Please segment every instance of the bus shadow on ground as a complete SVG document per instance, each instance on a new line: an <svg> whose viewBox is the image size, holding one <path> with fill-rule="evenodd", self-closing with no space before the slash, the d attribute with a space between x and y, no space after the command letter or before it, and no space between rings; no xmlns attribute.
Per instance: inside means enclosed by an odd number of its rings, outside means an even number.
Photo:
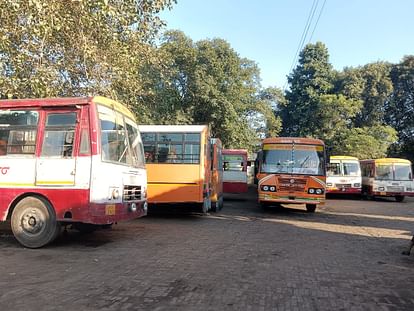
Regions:
<svg viewBox="0 0 414 311"><path fill-rule="evenodd" d="M148 209L148 213L146 218L157 218L176 219L194 221L200 219L203 214L199 211L200 207L196 205L192 204L159 204L155 205L150 205Z"/></svg>

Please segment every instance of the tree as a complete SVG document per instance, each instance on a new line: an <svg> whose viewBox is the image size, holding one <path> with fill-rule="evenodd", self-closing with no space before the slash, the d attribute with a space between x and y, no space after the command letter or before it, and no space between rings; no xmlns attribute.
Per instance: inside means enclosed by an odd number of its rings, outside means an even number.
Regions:
<svg viewBox="0 0 414 311"><path fill-rule="evenodd" d="M140 97L145 91L140 70L149 63L157 64L158 60L154 56L153 42L159 28L162 24L157 14L164 8L170 8L174 0L95 0L64 1L42 0L5 0L0 2L0 77L0 94L4 97L34 97L104 95L121 100L131 107L139 104Z"/></svg>
<svg viewBox="0 0 414 311"><path fill-rule="evenodd" d="M336 91L343 94L348 98L362 101L363 104L361 109L356 115L354 121L354 127L362 127L380 125L384 123L384 105L392 91L392 83L389 74L391 67L389 63L381 62L377 62L356 68L346 68L342 74L341 74L336 83L337 86Z"/></svg>
<svg viewBox="0 0 414 311"><path fill-rule="evenodd" d="M385 119L388 125L392 126L397 130L399 138L398 142L391 147L390 155L406 158L414 161L414 76L414 56L406 56L400 63L393 66L390 74L393 86L393 91L385 106Z"/></svg>
<svg viewBox="0 0 414 311"><path fill-rule="evenodd" d="M271 103L260 98L259 70L255 63L238 55L224 39L211 39L194 42L179 31L169 31L164 34L159 50L165 60L165 67L162 71L152 68L146 73L152 77L153 93L146 98L146 102L153 104L152 117L152 122L156 121L164 123L187 124L193 123L209 125L213 136L219 137L227 148L245 148L252 149L258 140L257 131L263 130L255 128L253 119L260 115L261 120L271 127L274 134L278 131L277 120L271 110Z"/></svg>
<svg viewBox="0 0 414 311"><path fill-rule="evenodd" d="M329 94L333 87L333 73L332 66L329 62L329 55L326 46L319 41L315 44L309 44L300 52L298 65L294 70L292 74L288 77L288 81L290 88L286 93L286 101L284 105L280 107L279 113L282 119L283 125L283 135L290 136L313 136L320 125L318 120L314 117L318 110L321 95Z"/></svg>
<svg viewBox="0 0 414 311"><path fill-rule="evenodd" d="M374 127L352 128L350 129L338 134L332 146L332 155L346 155L358 157L360 159L372 159L385 157L387 155L387 151L390 145L396 141L397 137L396 131L392 127L386 126L372 126Z"/></svg>

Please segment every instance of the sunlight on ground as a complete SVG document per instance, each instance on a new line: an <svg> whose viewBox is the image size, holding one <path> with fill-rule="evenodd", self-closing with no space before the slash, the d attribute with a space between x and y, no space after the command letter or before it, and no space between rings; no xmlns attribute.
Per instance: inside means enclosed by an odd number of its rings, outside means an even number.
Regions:
<svg viewBox="0 0 414 311"><path fill-rule="evenodd" d="M274 219L264 218L263 221L267 222L287 224L295 226L300 228L324 231L336 233L356 235L369 237L388 238L398 238L408 240L410 239L411 232L404 230L399 230L383 228L363 226L348 225L330 224L318 222L304 221L291 220L281 219Z"/></svg>

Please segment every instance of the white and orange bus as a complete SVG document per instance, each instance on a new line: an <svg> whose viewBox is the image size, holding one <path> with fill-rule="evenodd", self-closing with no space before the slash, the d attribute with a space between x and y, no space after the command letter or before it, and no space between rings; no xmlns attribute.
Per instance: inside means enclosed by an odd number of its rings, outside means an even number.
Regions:
<svg viewBox="0 0 414 311"><path fill-rule="evenodd" d="M361 194L361 171L359 162L358 158L350 156L330 156L330 162L327 168L327 176L326 187L327 193L339 194Z"/></svg>
<svg viewBox="0 0 414 311"><path fill-rule="evenodd" d="M210 192L210 176L211 168L210 137L208 125L142 125L139 127L143 140L148 178L148 201L150 204L150 208L158 204L184 204L190 207L195 207L200 211L204 213L208 212L211 207Z"/></svg>
<svg viewBox="0 0 414 311"><path fill-rule="evenodd" d="M247 150L243 149L223 149L223 163L224 167L223 180L223 191L226 193L244 193L248 191L247 168L247 162L248 154Z"/></svg>
<svg viewBox="0 0 414 311"><path fill-rule="evenodd" d="M396 158L383 158L379 159L360 160L362 175L362 195L369 198L380 197L395 197L397 202L402 202L406 196L414 196L414 186L411 163L409 160Z"/></svg>
<svg viewBox="0 0 414 311"><path fill-rule="evenodd" d="M211 179L210 183L211 187L211 196L210 194L211 202L211 210L214 212L221 210L223 207L224 202L223 201L223 168L222 145L221 140L217 138L211 138Z"/></svg>
<svg viewBox="0 0 414 311"><path fill-rule="evenodd" d="M103 97L83 98L0 100L0 220L4 221L10 218L12 230L17 240L26 247L35 248L43 246L54 240L59 233L62 225L71 225L75 228L81 230L94 228L98 225L109 225L118 221L136 218L146 214L146 174L141 137L134 117L128 109L119 103Z"/></svg>
<svg viewBox="0 0 414 311"><path fill-rule="evenodd" d="M276 204L302 203L306 204L307 211L314 212L318 204L325 204L326 159L325 148L323 141L316 139L288 137L279 137L277 138L267 138L262 141L261 151L258 153L257 164L258 196L258 201L261 206Z"/></svg>

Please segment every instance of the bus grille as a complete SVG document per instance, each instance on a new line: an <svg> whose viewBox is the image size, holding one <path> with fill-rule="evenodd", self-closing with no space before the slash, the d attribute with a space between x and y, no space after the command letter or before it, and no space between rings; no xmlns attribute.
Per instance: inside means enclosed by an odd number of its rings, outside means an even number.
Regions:
<svg viewBox="0 0 414 311"><path fill-rule="evenodd" d="M337 188L351 188L352 185L350 184L335 184Z"/></svg>
<svg viewBox="0 0 414 311"><path fill-rule="evenodd" d="M123 197L123 201L134 201L141 200L141 186L131 185L125 185L124 188Z"/></svg>
<svg viewBox="0 0 414 311"><path fill-rule="evenodd" d="M281 191L304 191L305 189L306 184L307 180L305 179L285 178L280 178L278 179L279 185L278 190ZM292 182L293 180L293 184Z"/></svg>
<svg viewBox="0 0 414 311"><path fill-rule="evenodd" d="M404 187L400 186L388 186L387 189L387 191L392 192L404 192Z"/></svg>

